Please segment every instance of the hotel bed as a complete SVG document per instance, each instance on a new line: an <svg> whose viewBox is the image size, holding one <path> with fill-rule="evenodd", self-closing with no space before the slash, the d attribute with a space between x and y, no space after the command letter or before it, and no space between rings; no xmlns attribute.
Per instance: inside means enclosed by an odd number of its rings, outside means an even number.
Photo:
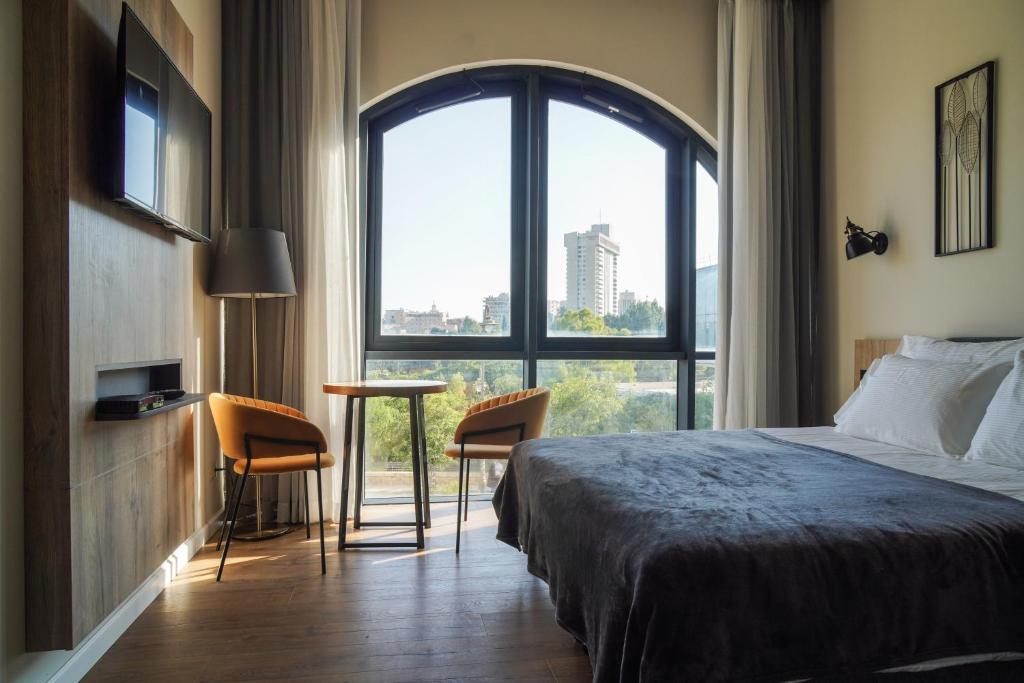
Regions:
<svg viewBox="0 0 1024 683"><path fill-rule="evenodd" d="M1024 650L1024 472L1010 467L932 455L822 428L614 435L528 441L516 447L493 500L498 519L498 538L528 553L528 570L548 583L557 621L588 649L595 680L786 680L902 669L917 671L975 661L1018 659Z"/></svg>
<svg viewBox="0 0 1024 683"><path fill-rule="evenodd" d="M516 448L494 500L499 519L498 538L528 553L528 570L548 583L559 623L588 648L596 680L783 680L846 672L861 673L952 657L1024 650L1024 502L1021 473L998 466L936 457L843 435L824 429L745 432L640 434L531 441Z"/></svg>

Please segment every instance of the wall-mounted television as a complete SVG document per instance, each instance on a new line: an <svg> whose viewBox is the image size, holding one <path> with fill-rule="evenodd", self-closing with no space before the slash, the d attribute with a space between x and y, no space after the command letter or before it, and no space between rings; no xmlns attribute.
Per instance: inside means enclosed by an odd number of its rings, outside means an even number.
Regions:
<svg viewBox="0 0 1024 683"><path fill-rule="evenodd" d="M194 241L210 242L211 134L211 114L209 109L128 5L123 4L118 43L118 111L119 133L116 142L120 156L114 185L115 201Z"/></svg>

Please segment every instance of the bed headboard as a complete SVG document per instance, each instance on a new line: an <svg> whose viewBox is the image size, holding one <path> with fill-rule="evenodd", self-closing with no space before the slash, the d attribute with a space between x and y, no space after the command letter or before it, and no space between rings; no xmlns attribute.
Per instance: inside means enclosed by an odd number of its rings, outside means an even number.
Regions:
<svg viewBox="0 0 1024 683"><path fill-rule="evenodd" d="M874 360L888 354L895 353L902 339L855 339L854 357L855 373L853 386L857 388L863 375Z"/></svg>
<svg viewBox="0 0 1024 683"><path fill-rule="evenodd" d="M874 360L888 354L895 353L902 339L855 339L854 359L855 369L854 387L858 386L862 376ZM1017 339L1021 337L952 337L949 341L964 342L978 342L1001 341Z"/></svg>

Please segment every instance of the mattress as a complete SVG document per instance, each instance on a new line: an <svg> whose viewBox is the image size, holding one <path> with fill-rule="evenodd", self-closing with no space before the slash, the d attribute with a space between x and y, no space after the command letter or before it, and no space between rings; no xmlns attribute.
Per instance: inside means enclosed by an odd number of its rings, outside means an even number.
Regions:
<svg viewBox="0 0 1024 683"><path fill-rule="evenodd" d="M596 680L656 679L672 671L696 680L730 680L761 674L780 679L899 666L904 670L921 670L965 662L1006 659L1023 641L1019 560L1024 543L1021 501L1020 472L1001 467L944 458L856 439L827 428L754 432L691 432L538 440L517 445L493 502L499 517L498 539L528 551L528 570L548 582L559 623L588 646ZM874 583L873 594L899 596L897 601L856 599L867 575Z"/></svg>
<svg viewBox="0 0 1024 683"><path fill-rule="evenodd" d="M833 427L813 427L809 428L768 428L759 430L776 438L844 453L897 469L945 480L994 492L1024 501L1024 471L978 461L967 461L858 438L837 432ZM1024 653L1006 652L972 656L943 658L885 670L889 672L909 671L917 672L985 661L1003 661L1024 659Z"/></svg>

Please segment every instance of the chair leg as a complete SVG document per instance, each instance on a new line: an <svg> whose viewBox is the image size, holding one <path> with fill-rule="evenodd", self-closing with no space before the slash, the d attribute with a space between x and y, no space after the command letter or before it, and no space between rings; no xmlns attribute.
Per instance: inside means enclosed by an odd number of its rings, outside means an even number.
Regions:
<svg viewBox="0 0 1024 683"><path fill-rule="evenodd" d="M324 534L324 521L322 497L321 469L320 466L320 455L318 451L317 456L317 465L316 469L319 522L320 539L321 561L322 575L326 575L325 543Z"/></svg>
<svg viewBox="0 0 1024 683"><path fill-rule="evenodd" d="M245 483L248 476L251 459L247 459L247 463L238 487L238 495L236 499L233 512L230 521L230 528L226 537L218 571L216 581L220 582L226 559L228 553L238 514L241 500L244 492Z"/></svg>
<svg viewBox="0 0 1024 683"><path fill-rule="evenodd" d="M311 539L310 526L310 520L308 486L308 474L305 470L300 473L304 497L305 515L306 538Z"/></svg>
<svg viewBox="0 0 1024 683"><path fill-rule="evenodd" d="M468 522L468 514L470 491L470 472L473 460L467 461L465 480L465 502L463 510L464 520Z"/></svg>
<svg viewBox="0 0 1024 683"><path fill-rule="evenodd" d="M456 554L459 554L460 550L461 533L463 492L463 484L464 480L463 476L463 472L465 461L464 457L460 453L459 468L459 485L457 511L457 521Z"/></svg>
<svg viewBox="0 0 1024 683"><path fill-rule="evenodd" d="M231 483L228 495L225 500L224 518L222 524L222 529L216 548L216 552L220 552L223 541L224 543L225 533L227 529L231 502L234 496L235 488L237 484L237 477L232 474L228 475L225 476L231 476ZM229 470L225 469L226 474Z"/></svg>

